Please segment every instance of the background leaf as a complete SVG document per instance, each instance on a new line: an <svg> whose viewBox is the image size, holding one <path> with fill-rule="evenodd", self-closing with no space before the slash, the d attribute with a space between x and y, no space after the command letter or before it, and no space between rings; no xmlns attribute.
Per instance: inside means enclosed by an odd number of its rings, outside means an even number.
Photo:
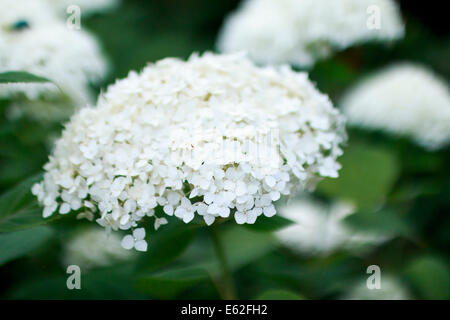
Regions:
<svg viewBox="0 0 450 320"><path fill-rule="evenodd" d="M60 215L56 214L49 218L45 219L42 216L42 209L38 204L33 194L32 196L31 189L33 184L41 180L43 175L38 175L28 179L14 187L14 188L0 196L0 232L11 232L30 228L38 225L45 224L60 218Z"/></svg>
<svg viewBox="0 0 450 320"><path fill-rule="evenodd" d="M161 227L160 232L156 232L151 236L151 240L149 242L148 250L147 254L142 256L138 266L141 269L148 271L155 270L164 266L170 263L181 255L191 243L197 232L197 228L189 226L179 221L172 221L168 224Z"/></svg>
<svg viewBox="0 0 450 320"><path fill-rule="evenodd" d="M405 273L412 285L423 298L428 299L439 299L446 300L450 299L450 272L447 266L449 266L443 260L435 256L423 256L412 261L406 269Z"/></svg>
<svg viewBox="0 0 450 320"><path fill-rule="evenodd" d="M9 71L11 72L6 72L0 73L0 83L40 83L51 82L50 80L44 77L35 75L27 72L21 71Z"/></svg>
<svg viewBox="0 0 450 320"><path fill-rule="evenodd" d="M387 151L383 148L359 144L350 144L350 146L344 150L344 154L339 160L342 165L338 179L327 179L321 182L318 186L318 191L323 194L355 202L360 209L371 209L378 205L384 200L391 189L399 173L399 166L395 155L391 152Z"/></svg>
<svg viewBox="0 0 450 320"><path fill-rule="evenodd" d="M198 242L193 244L178 262L176 265L167 270L150 273L140 276L138 282L140 288L146 292L156 297L165 299L174 297L181 293L195 284L202 282L208 281L213 277L221 277L221 269L218 263L217 257L212 247L211 240L208 236L201 238L197 238ZM219 236L224 246L225 253L230 269L235 271L269 252L275 247L276 243L274 239L270 234L251 231L243 227L235 226L227 228L221 224L222 231Z"/></svg>
<svg viewBox="0 0 450 320"><path fill-rule="evenodd" d="M276 215L270 218L267 217L262 215L262 216L258 217L257 221L253 224L248 224L242 225L245 227L253 231L268 232L273 232L279 230L288 226L294 223L294 222L286 218L279 215Z"/></svg>
<svg viewBox="0 0 450 320"><path fill-rule="evenodd" d="M358 212L350 215L344 219L344 222L348 224L354 230L358 230L362 232L393 236L412 236L413 232L412 227L406 219L397 212L392 210L384 209L385 210L366 212Z"/></svg>
<svg viewBox="0 0 450 320"><path fill-rule="evenodd" d="M158 298L165 299L172 298L181 292L182 292L191 286L196 284L209 278L207 271L205 269L196 267L183 267L163 271L146 276L142 276L138 281L138 286L141 290L150 294Z"/></svg>
<svg viewBox="0 0 450 320"><path fill-rule="evenodd" d="M231 269L235 270L253 261L269 252L276 247L276 242L274 237L270 234L251 231L239 226L233 226L221 234L222 242L224 245L225 254L229 262Z"/></svg>
<svg viewBox="0 0 450 320"><path fill-rule="evenodd" d="M53 234L53 230L47 227L42 226L26 230L8 233L4 233L0 234L0 266L10 261L20 257L36 249L48 240Z"/></svg>
<svg viewBox="0 0 450 320"><path fill-rule="evenodd" d="M14 299L48 299L52 300L71 299L148 299L148 296L137 292L132 280L133 270L130 266L117 266L115 267L98 269L87 272L81 270L81 290L68 290L66 283L67 279L70 275L66 274L66 270L62 269L56 274L48 275L43 275L33 280L24 281L15 287L7 298Z"/></svg>

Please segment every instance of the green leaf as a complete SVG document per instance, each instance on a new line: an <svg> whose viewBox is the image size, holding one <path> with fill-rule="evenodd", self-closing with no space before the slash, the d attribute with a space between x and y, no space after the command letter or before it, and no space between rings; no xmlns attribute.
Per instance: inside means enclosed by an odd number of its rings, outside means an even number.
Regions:
<svg viewBox="0 0 450 320"><path fill-rule="evenodd" d="M354 145L344 150L344 154L340 159L342 168L337 179L327 179L321 182L318 186L318 191L323 194L355 202L359 209L365 210L373 208L381 203L390 191L399 173L399 166L396 156L382 148L365 145Z"/></svg>
<svg viewBox="0 0 450 320"><path fill-rule="evenodd" d="M183 268L177 268L156 273L146 276L141 277L138 281L138 286L141 290L150 294L155 297L163 299L171 298L190 287L191 286L196 284L209 278L209 276L205 269L196 267L185 267Z"/></svg>
<svg viewBox="0 0 450 320"><path fill-rule="evenodd" d="M402 216L397 212L387 209L378 211L362 212L357 212L345 218L344 222L354 229L359 231L383 235L410 237L413 233L413 229L410 223Z"/></svg>
<svg viewBox="0 0 450 320"><path fill-rule="evenodd" d="M220 240L223 245L226 258L230 269L234 271L252 262L270 252L277 244L272 234L252 231L242 226L234 226L228 229L224 229L219 235ZM218 275L221 271L216 254L211 245L211 247L204 250L210 253L209 255L202 259L196 259L197 261L194 265L207 270L214 275Z"/></svg>
<svg viewBox="0 0 450 320"><path fill-rule="evenodd" d="M63 215L55 214L49 218L42 218L42 208L36 204L33 204L33 206L29 208L19 210L13 214L3 219L0 219L0 232L13 232L27 229L41 225L49 224L51 222L61 219Z"/></svg>
<svg viewBox="0 0 450 320"><path fill-rule="evenodd" d="M273 232L279 230L288 226L294 223L294 222L288 219L278 215L277 215L270 218L263 216L258 217L257 221L253 224L245 224L244 226L249 229L254 231L265 232Z"/></svg>
<svg viewBox="0 0 450 320"><path fill-rule="evenodd" d="M53 232L50 228L41 226L42 227L38 227L21 231L0 234L0 265L20 257L36 249L48 240L52 236Z"/></svg>
<svg viewBox="0 0 450 320"><path fill-rule="evenodd" d="M169 270L156 272L142 276L138 282L139 287L146 292L158 298L166 299L171 298L179 294L193 285L210 279L210 275L216 277L221 275L221 269L209 238L202 238L198 246L191 246L190 250L200 250L201 256L197 256L188 250L179 264L188 267L174 267ZM275 247L276 243L271 234L251 231L239 226L234 226L228 229L224 228L222 233L219 236L224 246L224 250L230 269L235 270L257 259L271 250Z"/></svg>
<svg viewBox="0 0 450 320"><path fill-rule="evenodd" d="M44 219L42 216L42 208L39 207L35 198L30 191L33 184L39 181L42 177L41 175L37 175L26 180L14 187L4 194L0 196L0 232L12 232L22 230L49 222L60 218L62 216L56 214L50 218Z"/></svg>
<svg viewBox="0 0 450 320"><path fill-rule="evenodd" d="M258 259L271 251L277 246L277 242L273 235L268 233L252 231L242 226L234 225L230 226L224 225L220 225L219 236L230 269L234 271ZM218 259L212 243L211 235L204 234L205 237L199 237L197 242L190 246L186 252L180 260L183 265L189 265L204 269L215 275L220 274L221 270L218 264Z"/></svg>
<svg viewBox="0 0 450 320"><path fill-rule="evenodd" d="M435 256L422 256L412 261L406 269L406 275L413 287L424 299L441 299L446 300L450 299L450 293L449 289L450 281L450 272L448 263Z"/></svg>
<svg viewBox="0 0 450 320"><path fill-rule="evenodd" d="M38 175L30 178L20 183L10 190L0 196L0 219L6 216L10 215L19 209L33 202L34 198L31 192L31 189L34 183L38 182L42 179L42 175Z"/></svg>
<svg viewBox="0 0 450 320"><path fill-rule="evenodd" d="M221 236L224 247L225 254L229 262L231 270L235 270L248 264L274 249L277 244L274 237L271 234L251 231L245 228L238 226L225 230Z"/></svg>
<svg viewBox="0 0 450 320"><path fill-rule="evenodd" d="M49 79L26 72L22 71L12 71L8 72L0 73L0 83L40 83L51 82Z"/></svg>
<svg viewBox="0 0 450 320"><path fill-rule="evenodd" d="M293 292L288 290L277 290L273 289L275 290L269 290L263 293L256 298L256 300L304 300L304 298L296 293Z"/></svg>
<svg viewBox="0 0 450 320"><path fill-rule="evenodd" d="M161 227L161 232L156 232L153 234L149 243L148 252L142 259L139 263L139 267L148 271L160 268L170 263L180 256L187 248L190 245L196 234L198 229L187 226L179 221L175 221L167 225Z"/></svg>

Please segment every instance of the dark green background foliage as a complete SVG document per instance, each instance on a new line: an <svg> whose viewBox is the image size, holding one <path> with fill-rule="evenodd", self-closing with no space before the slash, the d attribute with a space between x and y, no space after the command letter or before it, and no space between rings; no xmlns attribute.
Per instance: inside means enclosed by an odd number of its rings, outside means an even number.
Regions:
<svg viewBox="0 0 450 320"><path fill-rule="evenodd" d="M325 257L308 257L295 254L277 243L272 232L290 223L280 218L262 219L249 228L227 223L218 226L232 275L237 297L271 299L332 299L341 297L355 281L366 278L366 267L373 264L379 265L383 272L396 275L416 299L450 299L449 251L450 245L450 152L449 148L436 152L428 152L401 138L393 138L379 132L368 133L349 128L349 141L341 161L343 165L340 178L321 182L314 196L325 201L338 198L352 200L359 205L360 211L345 222L362 231L380 231L392 235L392 239L364 255L340 251ZM175 220L150 237L149 252L139 254L137 260L105 268L98 268L82 274L82 290L67 290L65 269L61 262L62 245L74 231L91 224L77 220L71 215L44 220L40 216L41 210L29 191L33 182L39 178L50 151L48 138L59 134L63 126L59 124L45 124L24 118L10 123L3 114L8 101L0 102L0 298L119 298L123 299L176 298L220 298L221 272L211 241L211 229L201 224L185 225ZM112 70L99 92L116 79L125 77L130 70L140 70L148 63L169 56L186 58L194 51L214 50L216 36L225 15L237 6L237 1L185 0L144 1L126 0L118 10L84 19L83 26L96 34L111 62ZM426 65L448 80L450 76L450 44L446 17L428 15L431 10L439 15L439 8L418 8L410 1L402 1L403 13L408 28L405 39L387 47L375 43L351 48L317 64L309 73L313 81L337 103L344 91L373 71L397 61L413 61Z"/></svg>

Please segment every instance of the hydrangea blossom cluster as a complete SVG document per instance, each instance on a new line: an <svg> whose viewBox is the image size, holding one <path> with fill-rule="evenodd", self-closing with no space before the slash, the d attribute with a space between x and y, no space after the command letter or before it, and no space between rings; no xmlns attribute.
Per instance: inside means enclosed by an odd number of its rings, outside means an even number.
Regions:
<svg viewBox="0 0 450 320"><path fill-rule="evenodd" d="M354 284L343 298L343 299L348 300L408 300L412 298L411 294L407 288L400 279L392 275L383 275L381 276L380 289L369 289L367 285L367 279L363 279L363 280Z"/></svg>
<svg viewBox="0 0 450 320"><path fill-rule="evenodd" d="M404 29L397 4L392 0L246 0L238 10L230 15L225 22L218 40L218 48L223 52L247 51L254 61L264 64L273 64L288 63L302 67L308 67L312 65L318 60L326 57L336 50L342 50L355 44L370 41L390 41L403 37Z"/></svg>
<svg viewBox="0 0 450 320"><path fill-rule="evenodd" d="M70 30L66 25L66 21L60 17L55 9L45 0L5 0L0 2L0 72L14 71L16 70L25 71L48 78L57 85L49 84L0 84L0 97L14 97L18 106L23 110L32 112L37 109L33 107L33 102L37 101L41 104L46 103L60 105L63 109L69 106L81 106L94 101L89 88L89 83L97 83L105 76L107 67L97 42L90 34L82 30Z"/></svg>
<svg viewBox="0 0 450 320"><path fill-rule="evenodd" d="M130 252L121 247L121 238L116 234L107 234L104 229L98 228L88 228L77 233L65 243L63 253L62 261L65 266L72 265L79 265L83 270L96 267L106 267L118 262L130 260L134 257Z"/></svg>
<svg viewBox="0 0 450 320"><path fill-rule="evenodd" d="M301 254L314 255L326 255L340 248L351 250L364 250L369 246L379 244L387 240L388 236L377 234L359 233L346 226L342 221L354 212L355 208L352 204L344 202L337 202L327 206L308 198L302 198L294 201L284 206L279 209L281 215L297 223L287 227L277 232L276 236L285 246Z"/></svg>
<svg viewBox="0 0 450 320"><path fill-rule="evenodd" d="M108 10L115 8L120 4L120 0L47 0L54 6L58 8L63 12L66 12L67 8L74 5L79 6L81 10L82 15L88 15Z"/></svg>
<svg viewBox="0 0 450 320"><path fill-rule="evenodd" d="M343 153L340 146L345 139L344 120L327 97L316 90L306 74L292 71L288 66L259 68L242 54L220 55L206 53L202 56L192 55L187 62L172 58L168 58L146 67L141 73L131 72L127 78L110 86L95 108L85 108L76 114L67 125L45 169L44 180L33 187L33 192L44 207L44 218L57 212L63 214L81 210L83 216L90 218L96 217L98 223L108 229L134 229L145 216L156 217L155 227L167 223L162 215L175 216L187 223L199 215L209 226L218 218L233 217L238 224L254 223L261 214L271 218L276 212L273 202L282 196L292 194L295 188L303 189L312 188L321 177L337 177L340 166L335 159ZM125 247L143 247L141 231L124 240Z"/></svg>
<svg viewBox="0 0 450 320"><path fill-rule="evenodd" d="M341 104L350 124L364 128L381 130L398 135L408 136L421 146L431 150L442 148L449 144L450 140L450 91L446 82L425 67L410 63L404 63L391 66L370 77L354 88L344 97Z"/></svg>

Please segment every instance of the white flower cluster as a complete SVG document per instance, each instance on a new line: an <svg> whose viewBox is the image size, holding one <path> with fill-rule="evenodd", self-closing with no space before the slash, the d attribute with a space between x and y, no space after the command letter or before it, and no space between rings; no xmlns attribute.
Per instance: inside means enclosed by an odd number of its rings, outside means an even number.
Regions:
<svg viewBox="0 0 450 320"><path fill-rule="evenodd" d="M109 229L133 229L144 216L155 216L155 208L161 205L165 214L178 217L188 224L198 213L209 226L218 217L226 218L232 216L239 224L255 222L259 215L271 217L276 213L273 203L283 195L290 195L296 187L302 189L313 187L320 177L337 177L339 166L335 159L343 153L339 146L345 139L343 118L332 105L328 97L318 92L305 74L292 71L288 66L258 68L242 54L220 55L206 53L202 56L193 55L187 62L169 58L148 66L139 74L131 72L128 77L111 86L95 108L84 108L70 120L45 168L44 180L33 187L33 192L44 206L44 218L56 212L63 214L85 208L84 216L100 215L97 222ZM158 216L155 226L167 223ZM124 246L131 247L132 239L128 237ZM140 236L134 235L134 242L141 240Z"/></svg>
<svg viewBox="0 0 450 320"><path fill-rule="evenodd" d="M397 4L392 0L246 0L241 7L226 20L218 40L218 49L223 52L246 51L256 62L264 64L278 64L288 63L302 67L308 67L312 65L318 60L326 57L336 50L342 50L355 44L370 41L389 41L403 37L404 28Z"/></svg>
<svg viewBox="0 0 450 320"><path fill-rule="evenodd" d="M88 228L75 234L72 238L65 242L62 259L65 266L72 265L77 265L84 269L109 266L115 263L132 259L133 255L122 247L120 237L116 234L107 234L104 229L94 228Z"/></svg>
<svg viewBox="0 0 450 320"><path fill-rule="evenodd" d="M65 19L60 18L53 7L44 0L1 0L0 5L0 72L15 71L26 71L52 80L57 86L50 84L0 84L0 97L15 97L19 107L32 111L33 101L54 103L66 106L83 106L94 101L89 88L89 84L98 82L106 75L106 64L96 40L87 32L80 30L70 30L66 25ZM25 108L31 104L30 108Z"/></svg>
<svg viewBox="0 0 450 320"><path fill-rule="evenodd" d="M108 10L116 8L120 4L120 0L47 0L54 6L58 8L63 12L66 13L67 8L74 5L80 7L82 15L90 15L98 12L102 12Z"/></svg>
<svg viewBox="0 0 450 320"><path fill-rule="evenodd" d="M387 275L381 274L380 287L379 289L369 289L367 285L367 278L361 281L356 283L351 287L349 291L343 298L345 300L408 300L412 298L411 294L405 285L396 277L392 275Z"/></svg>
<svg viewBox="0 0 450 320"><path fill-rule="evenodd" d="M320 204L307 198L296 200L291 203L280 208L278 213L296 223L277 232L276 235L282 244L296 252L309 255L325 255L341 248L351 250L362 250L367 248L367 246L379 244L387 240L389 238L383 235L360 233L348 227L344 224L343 220L354 212L354 206L348 203L340 202L335 203L328 206Z"/></svg>
<svg viewBox="0 0 450 320"><path fill-rule="evenodd" d="M381 130L398 135L408 136L421 146L431 150L442 148L449 144L450 140L450 93L448 85L445 81L426 68L419 65L408 63L391 66L374 75L351 90L343 99L341 104L344 112L348 118L349 123L355 126Z"/></svg>

